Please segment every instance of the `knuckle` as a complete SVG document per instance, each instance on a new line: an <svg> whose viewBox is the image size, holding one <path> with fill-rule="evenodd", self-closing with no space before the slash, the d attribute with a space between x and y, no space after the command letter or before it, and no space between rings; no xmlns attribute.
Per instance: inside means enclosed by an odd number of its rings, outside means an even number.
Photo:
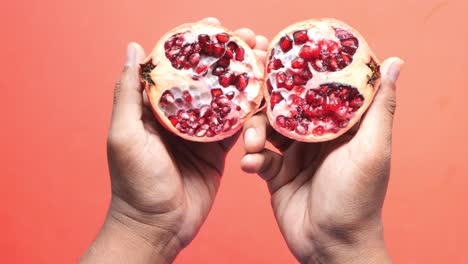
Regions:
<svg viewBox="0 0 468 264"><path fill-rule="evenodd" d="M395 96L387 96L385 100L384 105L387 111L392 115L394 115L396 110L396 100Z"/></svg>

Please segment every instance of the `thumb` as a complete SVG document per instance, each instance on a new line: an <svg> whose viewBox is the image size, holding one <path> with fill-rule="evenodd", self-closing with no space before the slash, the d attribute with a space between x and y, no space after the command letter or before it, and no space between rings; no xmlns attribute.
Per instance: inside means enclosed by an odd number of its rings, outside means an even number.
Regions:
<svg viewBox="0 0 468 264"><path fill-rule="evenodd" d="M143 111L142 106L143 102L142 91L142 86L141 86L138 73L139 69L139 64L145 59L145 53L142 47L136 43L129 43L127 49L126 62L122 73L115 87L114 94L114 105L112 115L112 122L115 122L127 124L132 121L140 119Z"/></svg>
<svg viewBox="0 0 468 264"><path fill-rule="evenodd" d="M381 66L381 72L382 74L380 87L376 94L372 103L367 112L362 119L360 127L356 137L361 143L366 143L367 146L381 147L385 147L391 144L391 140L393 120L396 106L396 82L399 76L400 70L404 62L404 61L399 58L393 57L384 61Z"/></svg>

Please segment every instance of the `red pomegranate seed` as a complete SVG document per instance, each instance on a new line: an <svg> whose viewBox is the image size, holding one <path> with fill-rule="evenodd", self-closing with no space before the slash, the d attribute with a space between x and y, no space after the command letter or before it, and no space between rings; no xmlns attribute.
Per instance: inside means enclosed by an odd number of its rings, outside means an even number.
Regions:
<svg viewBox="0 0 468 264"><path fill-rule="evenodd" d="M227 87L232 84L231 83L233 79L233 75L229 72L226 72L219 76L219 82L222 87Z"/></svg>
<svg viewBox="0 0 468 264"><path fill-rule="evenodd" d="M194 43L193 46L193 52L195 53L199 53L201 51L201 47L199 43Z"/></svg>
<svg viewBox="0 0 468 264"><path fill-rule="evenodd" d="M168 51L166 52L166 56L170 59L174 58L174 57L180 53L180 48L178 47L173 47Z"/></svg>
<svg viewBox="0 0 468 264"><path fill-rule="evenodd" d="M210 37L209 36L205 34L202 34L198 36L198 41L202 44L203 44L207 43L210 39Z"/></svg>
<svg viewBox="0 0 468 264"><path fill-rule="evenodd" d="M294 42L298 45L303 44L309 40L309 38L306 30L300 30L293 33Z"/></svg>
<svg viewBox="0 0 468 264"><path fill-rule="evenodd" d="M226 33L220 33L216 35L216 38L219 42L224 43L228 42L229 38L229 35Z"/></svg>
<svg viewBox="0 0 468 264"><path fill-rule="evenodd" d="M188 92L190 91L183 91L183 97L185 101L189 103L192 102L192 97L190 93Z"/></svg>
<svg viewBox="0 0 468 264"><path fill-rule="evenodd" d="M165 103L174 103L175 99L172 93L173 92L171 92L167 90L167 91L164 92L161 97L161 101Z"/></svg>
<svg viewBox="0 0 468 264"><path fill-rule="evenodd" d="M363 104L363 100L362 96L358 96L352 100L349 104L349 106L353 108L353 111L355 111L360 108Z"/></svg>
<svg viewBox="0 0 468 264"><path fill-rule="evenodd" d="M271 94L271 93L273 89L270 79L268 79L266 83L267 85L267 89L270 94Z"/></svg>
<svg viewBox="0 0 468 264"><path fill-rule="evenodd" d="M305 59L299 58L295 58L297 59L294 59L291 63L292 68L297 69L302 68L307 65L306 64L304 60Z"/></svg>
<svg viewBox="0 0 468 264"><path fill-rule="evenodd" d="M179 121L179 120L176 116L172 115L168 117L168 118L173 126L175 126Z"/></svg>
<svg viewBox="0 0 468 264"><path fill-rule="evenodd" d="M279 115L278 117L277 115L276 121L279 126L283 128L286 128L286 117L281 115Z"/></svg>
<svg viewBox="0 0 468 264"><path fill-rule="evenodd" d="M315 96L315 92L311 89L309 89L306 93L305 97L306 101L308 104L312 104L314 102Z"/></svg>
<svg viewBox="0 0 468 264"><path fill-rule="evenodd" d="M195 135L198 137L202 137L206 134L207 130L205 129L204 129L201 128L197 130Z"/></svg>
<svg viewBox="0 0 468 264"><path fill-rule="evenodd" d="M220 56L224 55L224 51L225 51L224 45L220 44L221 43L217 43L213 45L213 56L217 58L222 57Z"/></svg>
<svg viewBox="0 0 468 264"><path fill-rule="evenodd" d="M292 49L292 46L293 42L289 36L284 36L280 39L279 43L281 50L285 53Z"/></svg>
<svg viewBox="0 0 468 264"><path fill-rule="evenodd" d="M232 100L234 97L235 94L232 90L230 93L229 91L226 95L226 97L230 100Z"/></svg>
<svg viewBox="0 0 468 264"><path fill-rule="evenodd" d="M181 119L187 120L191 117L183 110L180 110L177 114L177 116Z"/></svg>
<svg viewBox="0 0 468 264"><path fill-rule="evenodd" d="M230 59L226 57L223 57L219 59L217 63L217 66L224 67L222 68L227 68L230 64Z"/></svg>
<svg viewBox="0 0 468 264"><path fill-rule="evenodd" d="M203 76L206 75L208 68L208 66L206 65L201 65L199 66L195 69L196 73Z"/></svg>
<svg viewBox="0 0 468 264"><path fill-rule="evenodd" d="M237 80L236 87L239 91L243 91L248 85L249 79L249 77L247 73L240 74Z"/></svg>
<svg viewBox="0 0 468 264"><path fill-rule="evenodd" d="M358 40L354 38L350 38L352 39L349 39L341 41L342 49L345 52L351 55L354 55L358 47Z"/></svg>
<svg viewBox="0 0 468 264"><path fill-rule="evenodd" d="M314 59L318 58L320 54L320 50L318 48L314 48L308 45L304 45L301 49L299 53L299 57L304 59L306 61L311 61Z"/></svg>
<svg viewBox="0 0 468 264"><path fill-rule="evenodd" d="M202 49L203 51L206 55L210 55L210 56L212 55L214 50L214 46L213 42L209 41L206 43L205 44Z"/></svg>
<svg viewBox="0 0 468 264"><path fill-rule="evenodd" d="M223 94L223 93L222 89L218 88L215 88L211 90L211 93L212 97L217 97Z"/></svg>
<svg viewBox="0 0 468 264"><path fill-rule="evenodd" d="M273 92L271 95L270 101L271 107L271 109L273 109L275 105L282 101L283 99L284 101L283 95L282 97L281 93L277 92Z"/></svg>
<svg viewBox="0 0 468 264"><path fill-rule="evenodd" d="M236 57L235 55L236 60L241 61L245 60L244 59L244 54L245 52L243 48L242 47L238 47L236 50Z"/></svg>
<svg viewBox="0 0 468 264"><path fill-rule="evenodd" d="M224 74L225 69L222 67L215 67L217 68L213 69L212 74L216 76L220 76L223 72Z"/></svg>
<svg viewBox="0 0 468 264"><path fill-rule="evenodd" d="M192 53L194 54L190 55L189 60L189 64L194 67L195 66L197 66L200 60L200 54L196 53Z"/></svg>
<svg viewBox="0 0 468 264"><path fill-rule="evenodd" d="M319 126L315 127L312 131L313 134L317 136L319 136L323 135L324 131L324 130L323 126Z"/></svg>
<svg viewBox="0 0 468 264"><path fill-rule="evenodd" d="M211 110L210 106L206 105L200 107L200 114L199 112L200 117L207 117L211 115L212 114L212 110ZM212 96L215 97L213 94L213 93L212 91ZM201 120L198 121L201 122ZM222 90L221 93L222 95Z"/></svg>
<svg viewBox="0 0 468 264"><path fill-rule="evenodd" d="M286 74L283 72L278 72L276 76L277 86L279 88L283 87L284 85L285 79L286 81Z"/></svg>
<svg viewBox="0 0 468 264"><path fill-rule="evenodd" d="M225 51L224 56L230 59L234 58L233 57L233 52L230 48L226 48Z"/></svg>
<svg viewBox="0 0 468 264"><path fill-rule="evenodd" d="M236 107L237 112L238 111L242 110L241 109L241 108L238 104Z"/></svg>
<svg viewBox="0 0 468 264"><path fill-rule="evenodd" d="M342 40L351 38L355 37L353 35L345 30L338 28L336 28L335 31L335 35L338 39Z"/></svg>
<svg viewBox="0 0 468 264"><path fill-rule="evenodd" d="M190 44L186 44L182 47L181 52L184 55L190 55L192 52L192 45Z"/></svg>
<svg viewBox="0 0 468 264"><path fill-rule="evenodd" d="M267 67L268 67L268 72L270 72L272 70L277 70L284 67L284 65L283 65L281 60L279 59L275 59L270 61Z"/></svg>
<svg viewBox="0 0 468 264"><path fill-rule="evenodd" d="M293 76L293 81L294 85L302 85L306 84L307 81L305 80L300 76L296 74L294 75Z"/></svg>
<svg viewBox="0 0 468 264"><path fill-rule="evenodd" d="M284 82L284 87L288 90L292 90L294 86L294 80L292 76L287 76Z"/></svg>
<svg viewBox="0 0 468 264"><path fill-rule="evenodd" d="M301 135L306 135L308 130L308 125L306 124L300 124L296 127L295 132Z"/></svg>

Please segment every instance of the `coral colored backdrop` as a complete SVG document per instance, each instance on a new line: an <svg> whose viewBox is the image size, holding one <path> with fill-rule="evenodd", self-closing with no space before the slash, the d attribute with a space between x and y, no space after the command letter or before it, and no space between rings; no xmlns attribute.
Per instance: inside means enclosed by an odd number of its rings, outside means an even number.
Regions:
<svg viewBox="0 0 468 264"><path fill-rule="evenodd" d="M74 263L92 240L104 219L110 195L105 149L106 136L112 104L113 86L122 68L127 42L138 40L148 51L164 32L176 25L208 16L219 16L228 28L248 26L270 38L283 27L293 22L315 17L335 17L346 21L361 31L379 58L397 54L407 61L398 86L398 106L395 124L394 153L391 179L384 211L385 231L389 249L395 263L468 263L466 248L468 244L468 164L467 160L468 110L468 57L467 2L434 0L350 1L326 1L274 0L264 4L259 1L238 0L234 1L133 1L127 0L101 1L18 0L2 2L0 10L0 124L0 263ZM266 188L258 177L241 173L238 164L243 153L239 142L229 156L225 175L214 207L202 230L190 246L180 254L176 263L295 263L275 225Z"/></svg>

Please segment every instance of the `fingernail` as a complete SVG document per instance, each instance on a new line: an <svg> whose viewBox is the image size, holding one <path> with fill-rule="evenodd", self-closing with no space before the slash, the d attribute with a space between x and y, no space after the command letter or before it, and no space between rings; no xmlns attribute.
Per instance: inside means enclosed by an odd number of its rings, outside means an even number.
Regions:
<svg viewBox="0 0 468 264"><path fill-rule="evenodd" d="M133 44L131 43L129 43L127 48L126 63L124 63L128 66L133 66L136 62L136 50Z"/></svg>
<svg viewBox="0 0 468 264"><path fill-rule="evenodd" d="M257 132L255 128L250 128L246 130L245 135L246 138L256 138L258 136Z"/></svg>
<svg viewBox="0 0 468 264"><path fill-rule="evenodd" d="M404 63L404 61L400 59L397 59L391 64L387 72L387 78L394 83L396 82L399 76L401 67Z"/></svg>

